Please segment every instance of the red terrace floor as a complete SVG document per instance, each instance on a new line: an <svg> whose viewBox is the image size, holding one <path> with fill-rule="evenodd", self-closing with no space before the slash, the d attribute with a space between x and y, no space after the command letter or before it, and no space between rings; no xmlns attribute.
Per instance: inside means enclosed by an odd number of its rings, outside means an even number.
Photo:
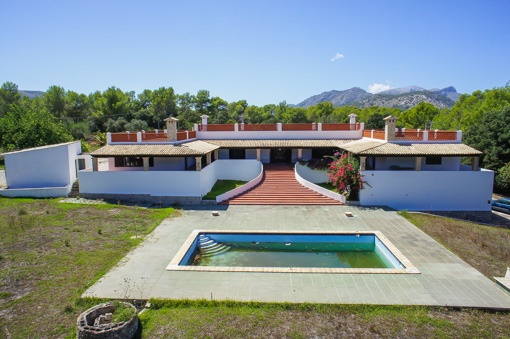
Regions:
<svg viewBox="0 0 510 339"><path fill-rule="evenodd" d="M227 201L226 204L235 205L341 205L342 203L333 199L324 196L301 185L295 178L293 166L285 164L264 164L264 177L260 184L256 186L252 189Z"/></svg>

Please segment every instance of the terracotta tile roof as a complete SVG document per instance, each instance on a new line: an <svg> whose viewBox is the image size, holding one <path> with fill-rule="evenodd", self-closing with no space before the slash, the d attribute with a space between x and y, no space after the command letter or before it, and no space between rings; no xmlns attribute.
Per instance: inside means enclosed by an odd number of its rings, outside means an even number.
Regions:
<svg viewBox="0 0 510 339"><path fill-rule="evenodd" d="M353 141L351 140L311 140L307 139L297 140L264 139L258 140L252 139L248 140L236 139L232 139L228 140L207 140L207 142L223 148L340 148L342 144Z"/></svg>
<svg viewBox="0 0 510 339"><path fill-rule="evenodd" d="M99 157L126 156L201 156L206 154L219 148L218 146L202 141L191 141L193 142L184 143L180 145L160 144L140 144L118 145L107 145L91 153L92 156Z"/></svg>
<svg viewBox="0 0 510 339"><path fill-rule="evenodd" d="M483 153L463 143L429 143L399 144L380 141L366 140L363 139L348 143L341 146L342 149L359 155L374 156L458 156L479 156Z"/></svg>

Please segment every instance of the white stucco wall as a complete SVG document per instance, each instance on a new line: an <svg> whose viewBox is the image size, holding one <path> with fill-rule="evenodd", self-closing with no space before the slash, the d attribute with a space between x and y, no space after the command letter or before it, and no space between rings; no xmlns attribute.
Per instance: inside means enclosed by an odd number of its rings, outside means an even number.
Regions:
<svg viewBox="0 0 510 339"><path fill-rule="evenodd" d="M6 181L9 189L26 188L61 187L67 186L76 179L75 160L77 155L81 153L81 144L78 140L77 142L67 143L12 152L4 154L6 173Z"/></svg>
<svg viewBox="0 0 510 339"><path fill-rule="evenodd" d="M304 160L308 160L312 159L312 150L310 149L303 149L302 152L302 159Z"/></svg>
<svg viewBox="0 0 510 339"><path fill-rule="evenodd" d="M442 161L441 165L426 165L426 161L425 157L423 157L422 162L422 170L429 171L458 171L460 168L460 157L442 157Z"/></svg>
<svg viewBox="0 0 510 339"><path fill-rule="evenodd" d="M347 199L342 195L317 185L315 183L322 183L327 182L329 178L326 171L313 170L304 165L296 163L295 168L295 177L298 182L302 185L308 188L332 199L345 203Z"/></svg>
<svg viewBox="0 0 510 339"><path fill-rule="evenodd" d="M260 171L260 162L253 160L218 160L205 167L200 171L100 171L93 172L89 170L79 171L80 189L80 193L89 194L147 194L155 196L201 196L210 191L216 180L224 179L250 181L256 177Z"/></svg>
<svg viewBox="0 0 510 339"><path fill-rule="evenodd" d="M246 149L245 158L248 159L257 159L257 150L255 149Z"/></svg>
<svg viewBox="0 0 510 339"><path fill-rule="evenodd" d="M410 168L414 169L416 164L416 157L377 157L375 160L375 165L377 170L390 170L391 166L398 166L402 168ZM421 169L425 171L458 171L460 167L460 157L442 157L442 163L439 165L426 165L426 157L422 157L421 162Z"/></svg>
<svg viewBox="0 0 510 339"><path fill-rule="evenodd" d="M201 140L228 139L242 139L246 140L251 139L334 139L361 139L363 131L361 130L356 130L354 131L279 131L240 131L236 132L232 131L201 131L197 132L197 139Z"/></svg>
<svg viewBox="0 0 510 339"><path fill-rule="evenodd" d="M181 170L185 170L185 159L183 158L175 158L167 157L169 158L158 157L154 157L154 167L150 168L150 170L164 170L162 171L169 170L175 170L173 171ZM191 162L189 158L188 160L188 164L191 165Z"/></svg>
<svg viewBox="0 0 510 339"><path fill-rule="evenodd" d="M494 175L493 171L484 170L480 171L366 171L362 173L367 184L360 192L360 205L388 206L400 210L429 210L444 211L448 210L469 211L488 211L492 209L490 203L492 196L492 191Z"/></svg>
<svg viewBox="0 0 510 339"><path fill-rule="evenodd" d="M298 163L296 163L295 168L296 172L304 179L308 181L316 184L319 183L325 183L329 181L329 177L326 171L314 170L305 165L302 165Z"/></svg>

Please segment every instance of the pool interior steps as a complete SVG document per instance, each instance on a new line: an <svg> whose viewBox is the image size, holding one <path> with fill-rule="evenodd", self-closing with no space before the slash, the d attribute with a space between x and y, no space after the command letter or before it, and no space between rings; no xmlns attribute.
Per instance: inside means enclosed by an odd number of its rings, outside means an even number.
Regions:
<svg viewBox="0 0 510 339"><path fill-rule="evenodd" d="M262 182L250 190L227 201L226 204L237 205L340 205L343 203L327 197L307 188L299 183L295 177L293 166L286 164L264 164L264 176Z"/></svg>
<svg viewBox="0 0 510 339"><path fill-rule="evenodd" d="M209 237L210 236L200 234L198 237L198 243L200 251L200 254L205 257L215 255L228 251L231 247L217 242Z"/></svg>

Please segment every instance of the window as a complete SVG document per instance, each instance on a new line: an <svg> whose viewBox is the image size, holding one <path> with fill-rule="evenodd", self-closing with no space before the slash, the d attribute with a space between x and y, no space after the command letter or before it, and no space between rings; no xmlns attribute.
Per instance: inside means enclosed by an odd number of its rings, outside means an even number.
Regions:
<svg viewBox="0 0 510 339"><path fill-rule="evenodd" d="M442 157L439 157L433 156L431 157L426 157L426 165L441 165L442 163Z"/></svg>
<svg viewBox="0 0 510 339"><path fill-rule="evenodd" d="M141 157L137 157L131 156L129 157L115 157L115 167L143 167L143 158ZM154 167L154 159L153 157L149 157L149 167Z"/></svg>

